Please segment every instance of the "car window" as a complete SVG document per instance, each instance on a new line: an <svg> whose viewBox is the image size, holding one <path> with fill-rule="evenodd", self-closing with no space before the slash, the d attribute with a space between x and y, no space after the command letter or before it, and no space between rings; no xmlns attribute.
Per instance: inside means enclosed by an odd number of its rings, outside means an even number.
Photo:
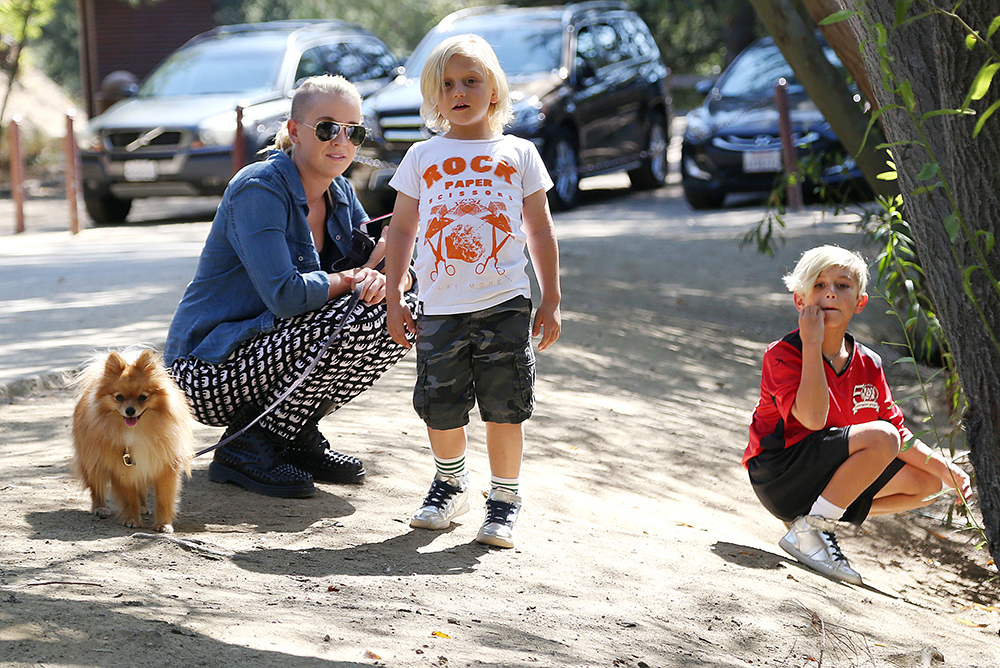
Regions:
<svg viewBox="0 0 1000 668"><path fill-rule="evenodd" d="M646 58L657 53L657 48L645 25L631 17L624 17L618 25L620 32L623 48L634 58Z"/></svg>
<svg viewBox="0 0 1000 668"><path fill-rule="evenodd" d="M360 59L357 80L363 81L391 76L398 64L396 58L382 45L374 42L362 41L352 45L354 50L359 54Z"/></svg>
<svg viewBox="0 0 1000 668"><path fill-rule="evenodd" d="M508 78L553 71L561 67L562 41L562 28L558 22L546 21L520 27L515 32L506 26L485 27L481 25L471 26L456 25L453 30L434 33L432 39L427 39L421 43L407 62L408 76L417 77L430 51L443 40L456 34L472 32L481 36L494 48L501 65Z"/></svg>
<svg viewBox="0 0 1000 668"><path fill-rule="evenodd" d="M788 93L800 93L804 90L778 48L772 44L766 44L758 47L751 47L737 57L724 74L718 85L719 93L724 97L761 97L773 95L773 88L780 78L786 78ZM824 52L831 63L838 67L842 67L840 60L829 46L824 45Z"/></svg>
<svg viewBox="0 0 1000 668"><path fill-rule="evenodd" d="M351 76L344 69L345 65L349 68L352 64L351 59L352 55L346 45L342 43L319 45L303 52L296 72L295 81L298 82L305 78L325 74L342 74L350 80Z"/></svg>
<svg viewBox="0 0 1000 668"><path fill-rule="evenodd" d="M596 26L588 25L580 27L577 39L577 52L578 70L582 64L589 64L595 71L611 62L604 46L604 41Z"/></svg>
<svg viewBox="0 0 1000 668"><path fill-rule="evenodd" d="M213 48L207 44L197 47L177 51L162 64L144 81L137 94L140 97L201 95L210 94L248 94L273 90L285 53L262 50L237 50L229 48ZM239 72L239 76L233 76L233 72Z"/></svg>

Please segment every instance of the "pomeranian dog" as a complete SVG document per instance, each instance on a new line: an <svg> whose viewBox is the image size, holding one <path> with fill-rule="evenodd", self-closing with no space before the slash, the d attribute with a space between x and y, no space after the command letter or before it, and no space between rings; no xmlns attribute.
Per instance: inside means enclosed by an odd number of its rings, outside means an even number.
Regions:
<svg viewBox="0 0 1000 668"><path fill-rule="evenodd" d="M126 527L141 527L141 514L148 513L148 497L150 490L155 492L154 529L171 534L184 473L190 477L193 454L193 415L186 398L153 350L144 349L103 354L93 357L77 380L78 390L72 430L74 450L73 473L91 493L92 512L101 518L112 515L108 503L109 490L117 502L121 519Z"/></svg>

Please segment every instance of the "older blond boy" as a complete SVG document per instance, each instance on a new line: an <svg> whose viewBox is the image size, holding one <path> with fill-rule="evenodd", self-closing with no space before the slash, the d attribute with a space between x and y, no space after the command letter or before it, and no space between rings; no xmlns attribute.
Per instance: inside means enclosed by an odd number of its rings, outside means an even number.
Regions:
<svg viewBox="0 0 1000 668"><path fill-rule="evenodd" d="M778 545L803 564L832 579L861 584L861 575L851 568L836 542L834 531L839 520L860 525L868 515L895 513L927 505L944 484L956 488L960 502L971 494L969 478L964 471L924 445L905 427L902 413L892 399L879 356L846 332L853 316L862 312L868 302L866 262L857 254L835 246L824 246L805 251L792 273L783 278L798 312L798 329L768 346L763 359L760 396L751 419L749 444L742 458L755 492L766 508L790 527Z"/></svg>

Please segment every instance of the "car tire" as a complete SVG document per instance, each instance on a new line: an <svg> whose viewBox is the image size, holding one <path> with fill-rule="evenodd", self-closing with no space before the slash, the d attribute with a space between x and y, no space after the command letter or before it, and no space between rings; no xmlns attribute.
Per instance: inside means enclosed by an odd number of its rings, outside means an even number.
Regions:
<svg viewBox="0 0 1000 668"><path fill-rule="evenodd" d="M84 200L86 211L96 226L115 225L124 223L130 211L132 203L132 199L120 199L109 193L100 194L90 193L85 193Z"/></svg>
<svg viewBox="0 0 1000 668"><path fill-rule="evenodd" d="M666 181L668 169L668 162L667 153L669 142L669 133L664 115L656 112L651 118L646 147L646 155L637 169L627 171L633 190L651 190L663 186Z"/></svg>
<svg viewBox="0 0 1000 668"><path fill-rule="evenodd" d="M683 187L685 198L692 208L698 210L716 209L721 207L725 198L726 193L723 191L692 187L684 182Z"/></svg>
<svg viewBox="0 0 1000 668"><path fill-rule="evenodd" d="M552 209L562 211L574 208L578 202L579 192L579 161L576 137L568 128L559 128L552 136L545 146L544 162L554 183L553 187L548 191L549 202Z"/></svg>

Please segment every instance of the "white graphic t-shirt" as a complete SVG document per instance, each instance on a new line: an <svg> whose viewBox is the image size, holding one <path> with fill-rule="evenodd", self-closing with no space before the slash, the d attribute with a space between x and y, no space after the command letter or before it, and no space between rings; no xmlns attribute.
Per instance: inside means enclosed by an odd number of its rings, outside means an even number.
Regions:
<svg viewBox="0 0 1000 668"><path fill-rule="evenodd" d="M501 135L489 140L463 140L435 137L410 147L390 183L392 188L419 201L419 222L415 267L424 314L433 315L467 313L491 307L519 295L530 297L530 283L526 272L525 235L522 225L523 198L540 190L549 190L552 182L537 150L531 142L515 136Z"/></svg>

